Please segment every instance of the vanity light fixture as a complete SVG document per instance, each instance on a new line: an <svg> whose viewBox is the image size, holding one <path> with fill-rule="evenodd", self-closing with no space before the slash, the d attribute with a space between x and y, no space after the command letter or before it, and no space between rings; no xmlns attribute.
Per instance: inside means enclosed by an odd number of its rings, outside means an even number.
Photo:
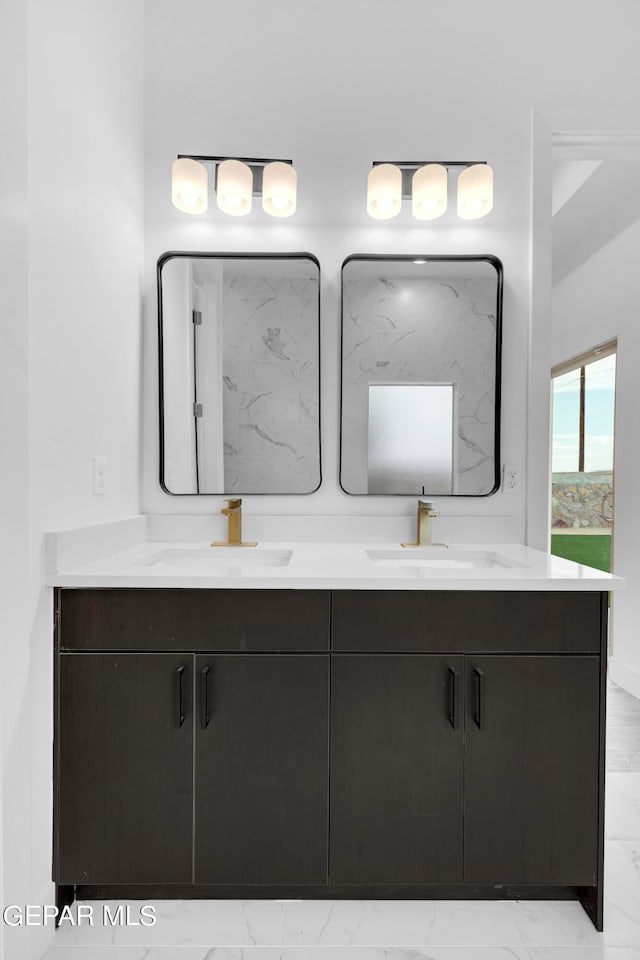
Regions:
<svg viewBox="0 0 640 960"><path fill-rule="evenodd" d="M213 166L217 207L231 216L245 216L251 212L253 196L262 196L262 209L268 214L281 218L290 216L296 211L297 197L297 174L292 161L192 155L179 155L172 165L172 201L177 208L184 212L195 214L206 212L208 206L207 191L208 175L207 166Z"/></svg>
<svg viewBox="0 0 640 960"><path fill-rule="evenodd" d="M418 219L425 220L435 219L444 214L447 208L447 168L440 163L431 163L420 167L413 173L411 191L413 216Z"/></svg>
<svg viewBox="0 0 640 960"><path fill-rule="evenodd" d="M235 159L226 159L217 166L216 189L216 199L218 208L231 216L243 216L250 213L252 204L253 182L253 174L249 164Z"/></svg>
<svg viewBox="0 0 640 960"><path fill-rule="evenodd" d="M206 168L201 164L188 157L180 157L172 163L172 199L174 206L185 213L196 214L206 212L208 205L208 176Z"/></svg>
<svg viewBox="0 0 640 960"><path fill-rule="evenodd" d="M493 169L486 164L479 163L467 167L458 175L457 190L457 211L459 218L467 220L478 219L489 213L493 207Z"/></svg>
<svg viewBox="0 0 640 960"><path fill-rule="evenodd" d="M368 176L367 205L367 211L372 218L379 219L389 219L394 217L400 212L402 197L402 173L398 166L390 163L375 164Z"/></svg>
<svg viewBox="0 0 640 960"><path fill-rule="evenodd" d="M374 219L389 219L400 213L402 197L411 197L413 217L422 220L434 220L446 213L448 202L448 167L463 167L457 179L457 215L464 220L478 219L489 213L493 207L493 169L484 161L463 161L381 162L375 161L368 176L367 211Z"/></svg>
<svg viewBox="0 0 640 960"><path fill-rule="evenodd" d="M263 210L273 216L280 217L289 217L296 211L297 189L297 172L291 163L275 161L265 165L263 170L262 189L262 206Z"/></svg>

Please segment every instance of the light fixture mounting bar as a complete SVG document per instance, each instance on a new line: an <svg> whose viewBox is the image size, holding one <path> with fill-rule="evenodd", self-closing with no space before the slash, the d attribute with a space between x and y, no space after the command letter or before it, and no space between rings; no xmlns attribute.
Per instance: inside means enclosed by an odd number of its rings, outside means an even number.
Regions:
<svg viewBox="0 0 640 960"><path fill-rule="evenodd" d="M488 161L454 161L432 160L425 160L423 161L372 161L372 167L378 166L384 164L390 164L399 168L416 170L423 166L431 164L438 164L445 167L454 166L461 166L465 167L488 163Z"/></svg>
<svg viewBox="0 0 640 960"><path fill-rule="evenodd" d="M262 167L273 162L279 162L292 165L293 161L289 159L282 159L278 158L274 159L244 158L232 156L214 156L206 155L178 154L176 159L190 159L204 163L208 162L213 163L222 162L229 159L237 160L251 166L257 166Z"/></svg>

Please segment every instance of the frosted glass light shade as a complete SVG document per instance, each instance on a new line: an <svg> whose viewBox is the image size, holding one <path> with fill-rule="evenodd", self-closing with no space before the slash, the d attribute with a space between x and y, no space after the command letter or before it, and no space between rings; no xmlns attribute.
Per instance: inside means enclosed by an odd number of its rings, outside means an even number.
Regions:
<svg viewBox="0 0 640 960"><path fill-rule="evenodd" d="M368 176L367 193L367 211L372 218L379 219L389 219L396 216L400 212L402 196L402 174L400 169L392 164L379 164L371 169Z"/></svg>
<svg viewBox="0 0 640 960"><path fill-rule="evenodd" d="M251 212L253 175L250 167L241 161L230 159L220 162L217 168L217 178L216 191L217 205L223 212L235 216L244 216Z"/></svg>
<svg viewBox="0 0 640 960"><path fill-rule="evenodd" d="M426 220L436 219L444 214L447 208L447 169L443 165L434 163L423 166L416 170L412 178L412 213L417 219Z"/></svg>
<svg viewBox="0 0 640 960"><path fill-rule="evenodd" d="M293 165L279 161L275 161L265 165L263 170L262 193L262 207L265 212L275 217L287 217L295 213L297 197L297 174Z"/></svg>
<svg viewBox="0 0 640 960"><path fill-rule="evenodd" d="M180 158L172 162L172 203L181 211L192 214L199 214L207 211L208 205L208 177L206 168L200 163L190 158Z"/></svg>
<svg viewBox="0 0 640 960"><path fill-rule="evenodd" d="M481 218L490 212L493 207L493 169L486 164L476 164L466 168L459 174L457 182L457 212L460 219L469 220Z"/></svg>

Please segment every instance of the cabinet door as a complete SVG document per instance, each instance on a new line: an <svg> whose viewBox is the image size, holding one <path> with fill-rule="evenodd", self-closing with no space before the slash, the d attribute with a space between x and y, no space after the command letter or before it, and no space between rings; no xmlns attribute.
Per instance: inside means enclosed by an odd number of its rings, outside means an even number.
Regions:
<svg viewBox="0 0 640 960"><path fill-rule="evenodd" d="M328 655L263 655L205 655L196 657L197 710L196 729L195 879L198 883L323 883L327 877L328 711Z"/></svg>
<svg viewBox="0 0 640 960"><path fill-rule="evenodd" d="M463 874L462 783L463 769L462 695L463 658L458 656L335 654L332 661L330 848L330 878L332 883L461 883Z"/></svg>
<svg viewBox="0 0 640 960"><path fill-rule="evenodd" d="M599 662L596 656L476 656L467 658L467 689L465 783L465 882L498 883L589 885L596 883L598 806Z"/></svg>
<svg viewBox="0 0 640 960"><path fill-rule="evenodd" d="M193 735L191 701L192 657L167 654L61 654L59 660L59 712L57 736L58 784L56 810L58 846L56 881L61 884L190 882L192 874L192 757Z"/></svg>

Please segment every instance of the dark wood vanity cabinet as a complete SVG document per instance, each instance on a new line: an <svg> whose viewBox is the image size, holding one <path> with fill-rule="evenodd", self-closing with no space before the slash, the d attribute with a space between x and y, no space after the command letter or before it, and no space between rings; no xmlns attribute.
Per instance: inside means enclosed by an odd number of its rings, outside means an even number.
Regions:
<svg viewBox="0 0 640 960"><path fill-rule="evenodd" d="M228 884L327 883L329 640L330 594L323 592L203 591L64 591L58 597L58 630L56 729L56 808L55 877L60 884ZM270 651L209 654L195 653L208 643L212 650ZM154 652L174 645L177 652Z"/></svg>
<svg viewBox="0 0 640 960"><path fill-rule="evenodd" d="M193 742L191 689L193 676L189 657L179 654L66 653L58 658L55 801L56 839L56 879L60 884L99 883L189 882L191 877ZM179 723L178 709L185 719Z"/></svg>
<svg viewBox="0 0 640 960"><path fill-rule="evenodd" d="M194 877L195 883L226 884L326 883L328 866L327 831L328 813L327 801L329 662L328 655L249 655L196 656L196 683L199 688L199 715L196 720L194 835Z"/></svg>
<svg viewBox="0 0 640 960"><path fill-rule="evenodd" d="M419 591L83 590L57 589L54 878L60 888L86 896L180 896L579 897L598 928L602 927L606 594L559 592Z"/></svg>
<svg viewBox="0 0 640 960"><path fill-rule="evenodd" d="M384 655L339 654L332 657L331 754L331 880L346 883L492 883L594 885L597 873L598 765L599 705L599 666L597 657Z"/></svg>
<svg viewBox="0 0 640 960"><path fill-rule="evenodd" d="M465 881L484 885L495 882L535 885L595 885L598 867L599 736L600 664L597 656L498 656L468 656L466 667L467 698L464 779Z"/></svg>
<svg viewBox="0 0 640 960"><path fill-rule="evenodd" d="M458 883L463 881L463 730L461 705L463 658L458 656L337 654L331 657L331 816L330 823L331 881L344 884Z"/></svg>
<svg viewBox="0 0 640 960"><path fill-rule="evenodd" d="M179 654L62 653L59 659L58 879L60 883L324 883L327 877L328 656L283 655L186 656Z"/></svg>

